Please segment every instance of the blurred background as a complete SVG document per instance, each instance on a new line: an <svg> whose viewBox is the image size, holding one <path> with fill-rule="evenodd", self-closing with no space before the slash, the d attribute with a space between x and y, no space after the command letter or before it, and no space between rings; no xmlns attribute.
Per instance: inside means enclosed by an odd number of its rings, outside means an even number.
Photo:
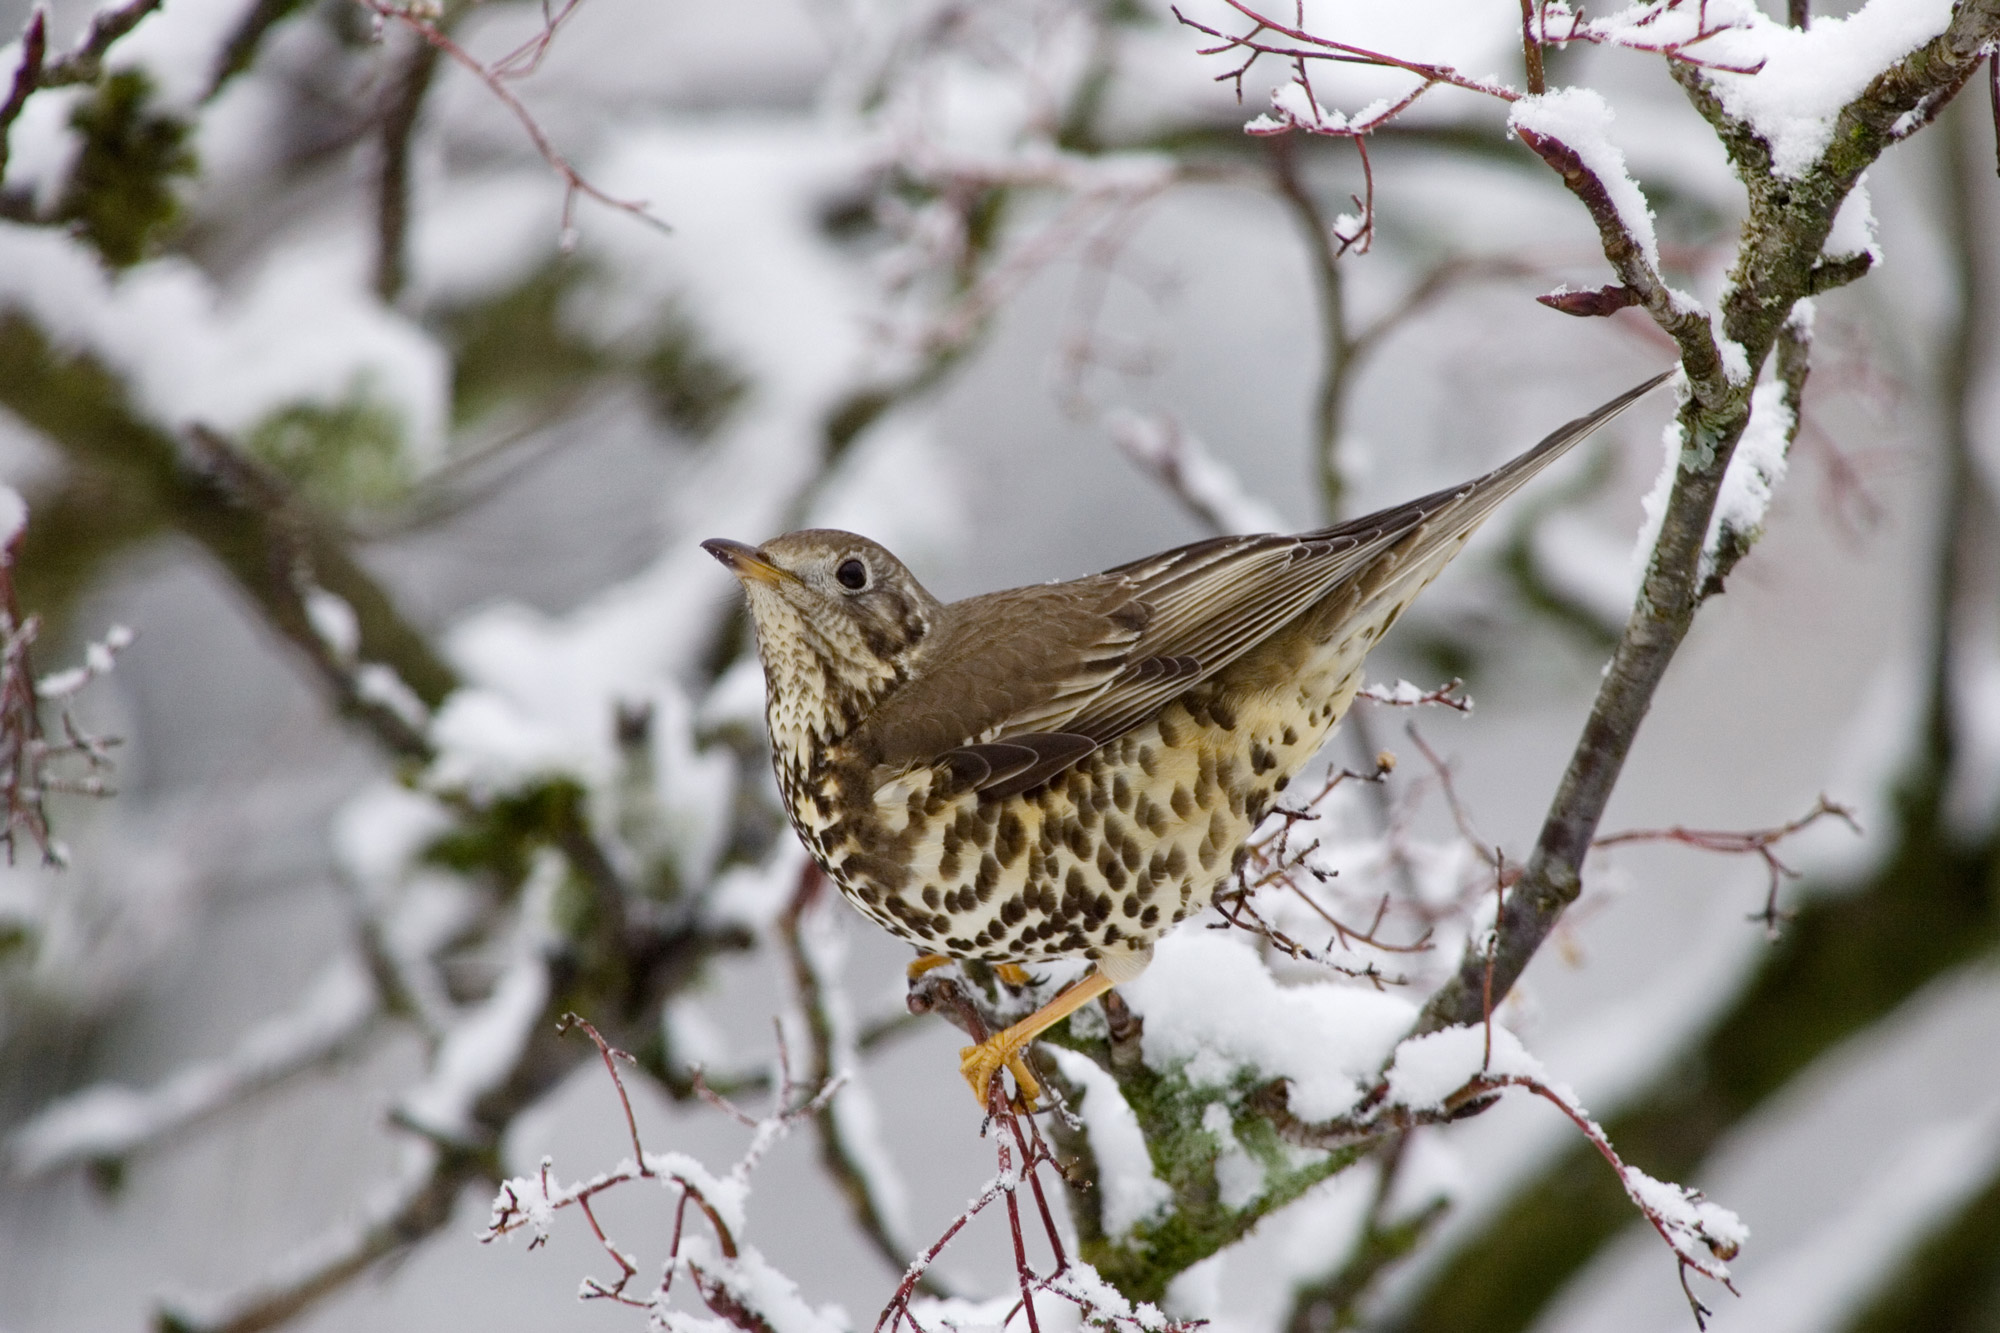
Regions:
<svg viewBox="0 0 2000 1333"><path fill-rule="evenodd" d="M12 573L45 672L125 625L136 637L73 702L79 728L117 740L112 796L51 799L67 870L24 842L0 882L0 1330L144 1328L165 1303L191 1326L242 1327L243 1291L297 1291L294 1329L632 1328L638 1315L574 1299L604 1256L580 1225L541 1248L479 1243L498 1171L590 1175L626 1151L619 1106L587 1045L522 1037L488 1078L454 1025L498 1012L548 849L584 811L670 962L610 983L645 1141L726 1165L746 1133L689 1093L695 1065L754 1104L800 998L774 926L799 864L770 793L757 675L730 580L695 544L824 524L883 540L942 598L1088 572L1232 525L1315 526L1472 476L1673 361L1643 313L1570 319L1532 297L1607 281L1594 227L1491 102L1441 90L1371 138L1372 234L1334 260L1371 190L1351 142L1244 135L1282 69L1255 71L1239 103L1204 41L1153 0L462 3L424 12L465 62L355 0L169 0L112 44L96 78L34 93L11 126L0 213L0 469L30 510ZM1643 1170L1705 1189L1753 1229L1714 1329L2000 1329L2000 388L2000 192L1989 107L1978 89L1874 169L1842 224L1881 247L1875 272L1819 301L1805 419L1761 541L1699 618L1643 729L1604 828L1775 829L1830 798L1855 812L1783 841L1785 924L1766 938L1767 862L1658 841L1607 850L1503 1016ZM1372 680L1464 681L1477 710L1415 716L1483 840L1525 857L1637 584L1640 501L1661 469L1666 395L1639 405L1500 514L1371 659ZM1450 1202L1419 1250L1343 1311L1375 1329L1681 1330L1690 1317L1668 1256L1567 1121L1527 1100L1417 1139L1400 1189ZM901 1019L905 951L840 906L819 924L853 1018L893 1237L933 1238L992 1173L944 1023ZM1552 53L1551 80L1601 89L1679 285L1713 298L1734 252L1743 199L1719 145L1656 59L1588 48ZM1357 1170L1327 1183L1175 1288L1177 1309L1232 1332L1317 1328L1296 1296L1341 1267L1369 1193ZM759 1246L817 1302L868 1326L896 1278L801 1131L761 1167L750 1211ZM1402 710L1361 706L1330 759L1399 753L1384 809L1456 892L1479 879ZM1516 67L1519 14L1492 0L1340 9L1374 42L1478 71ZM607 1201L607 1226L641 1255L658 1253L670 1200L648 1189ZM945 1263L966 1291L1005 1290L1004 1232L974 1230ZM49 52L74 50L95 10L79 0L47 9ZM1330 76L1351 108L1378 91L1359 70ZM30 7L4 0L0 34L26 32Z"/></svg>

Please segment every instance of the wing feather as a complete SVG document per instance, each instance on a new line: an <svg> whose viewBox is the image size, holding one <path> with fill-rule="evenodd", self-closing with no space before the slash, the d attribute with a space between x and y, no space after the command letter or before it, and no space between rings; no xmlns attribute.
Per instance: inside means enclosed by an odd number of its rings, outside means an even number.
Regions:
<svg viewBox="0 0 2000 1333"><path fill-rule="evenodd" d="M1291 536L1271 534L1205 539L1079 580L989 594L949 605L907 684L888 697L849 739L872 757L881 783L926 765L943 767L990 796L1012 795L1046 781L1234 662L1272 634L1343 588L1368 599L1405 594L1409 581L1428 581L1494 508L1540 470L1671 375L1669 371L1567 424L1522 455L1479 478L1346 523Z"/></svg>

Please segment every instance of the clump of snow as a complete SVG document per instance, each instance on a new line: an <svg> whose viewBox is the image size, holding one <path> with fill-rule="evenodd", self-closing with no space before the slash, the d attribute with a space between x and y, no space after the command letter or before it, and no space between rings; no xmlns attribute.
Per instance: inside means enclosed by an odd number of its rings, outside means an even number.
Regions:
<svg viewBox="0 0 2000 1333"><path fill-rule="evenodd" d="M346 256L330 263L321 238L304 238L281 249L226 299L203 272L185 260L167 256L109 276L88 246L52 229L0 223L0 307L21 308L62 346L98 357L123 376L144 410L169 429L197 421L229 432L246 431L276 412L303 403L338 404L363 391L389 408L403 426L403 441L419 471L441 458L449 399L449 359L440 345L414 323L384 306L356 277Z"/></svg>
<svg viewBox="0 0 2000 1333"><path fill-rule="evenodd" d="M85 647L83 665L46 674L37 681L36 692L41 699L54 701L72 698L93 680L108 674L114 669L116 654L129 646L135 639L134 632L122 625L112 625L102 639L90 643Z"/></svg>
<svg viewBox="0 0 2000 1333"><path fill-rule="evenodd" d="M1244 933L1183 930L1162 940L1146 973L1120 988L1129 1005L1145 1019L1144 1060L1160 1073L1177 1070L1196 1087L1228 1088L1247 1073L1259 1081L1281 1078L1290 1081L1290 1109L1307 1120L1329 1119L1350 1109L1416 1014L1406 999L1359 987L1330 982L1284 986L1269 972Z"/></svg>
<svg viewBox="0 0 2000 1333"><path fill-rule="evenodd" d="M683 1236L680 1260L688 1266L698 1268L707 1280L729 1294L745 1309L756 1313L773 1333L848 1333L851 1324L839 1306L813 1307L805 1301L794 1282L768 1262L754 1246L740 1245L736 1257L725 1257L708 1236Z"/></svg>
<svg viewBox="0 0 2000 1333"><path fill-rule="evenodd" d="M1718 337L1717 348L1724 373L1731 384L1740 385L1747 383L1752 375L1747 351L1740 344L1726 337Z"/></svg>
<svg viewBox="0 0 2000 1333"><path fill-rule="evenodd" d="M1776 486L1783 480L1787 464L1787 454L1795 426L1794 414L1784 400L1784 386L1774 381L1757 386L1752 395L1752 414L1728 463L1704 545L1702 577L1713 571L1715 557L1725 536L1750 542L1759 535Z"/></svg>
<svg viewBox="0 0 2000 1333"><path fill-rule="evenodd" d="M12 557L11 546L25 528L28 518L28 507L18 491L11 486L0 485L0 563L11 563Z"/></svg>
<svg viewBox="0 0 2000 1333"><path fill-rule="evenodd" d="M1064 1077L1082 1088L1083 1095L1076 1109L1083 1121L1098 1168L1096 1185L1101 1195L1102 1223L1105 1234L1114 1241L1126 1238L1137 1225L1155 1219L1172 1204L1172 1190L1157 1177L1139 1123L1113 1077L1080 1053L1049 1047Z"/></svg>
<svg viewBox="0 0 2000 1333"><path fill-rule="evenodd" d="M1638 185L1627 170L1624 152L1611 138L1612 108L1596 90L1587 88L1559 88L1537 96L1526 96L1513 103L1509 115L1510 128L1554 139L1573 151L1603 186L1626 232L1637 242L1650 269L1659 269L1659 254L1653 213Z"/></svg>
<svg viewBox="0 0 2000 1333"><path fill-rule="evenodd" d="M1678 1253L1689 1254L1694 1244L1725 1260L1735 1255L1749 1238L1749 1228L1730 1210L1705 1199L1698 1191L1654 1178L1629 1165L1621 1172L1628 1194L1667 1231L1669 1241Z"/></svg>
<svg viewBox="0 0 2000 1333"><path fill-rule="evenodd" d="M352 607L345 599L315 584L306 589L303 600L306 617L315 634L339 662L348 663L353 661L360 648L360 630L358 618Z"/></svg>
<svg viewBox="0 0 2000 1333"><path fill-rule="evenodd" d="M383 892L397 883L418 854L453 825L452 816L434 797L383 781L352 797L333 818L330 841L337 861L350 880L373 892Z"/></svg>
<svg viewBox="0 0 2000 1333"><path fill-rule="evenodd" d="M1947 29L1954 6L1951 0L1872 0L1847 17L1816 16L1808 29L1796 29L1767 17L1751 0L1710 0L1709 23L1727 22L1738 25L1704 45L1703 59L1720 64L1745 65L1762 62L1754 75L1712 71L1707 77L1729 115L1749 123L1771 147L1774 171L1781 177L1797 178L1828 148L1840 109L1860 95L1881 72Z"/></svg>
<svg viewBox="0 0 2000 1333"><path fill-rule="evenodd" d="M1219 1153L1214 1165L1219 1199L1226 1208L1241 1210L1254 1202L1265 1193L1266 1175L1264 1167L1245 1150L1235 1134L1233 1119L1227 1106L1219 1102L1211 1102L1203 1108L1202 1128L1217 1141Z"/></svg>
<svg viewBox="0 0 2000 1333"><path fill-rule="evenodd" d="M1844 200L1835 218L1823 248L1825 253L1836 258L1858 254L1867 254L1878 268L1884 257L1878 234L1878 225L1867 186L1868 174L1863 172ZM1811 298L1803 298L1794 309L1794 321L1800 308L1811 312ZM1804 332L1810 334L1810 312Z"/></svg>
<svg viewBox="0 0 2000 1333"><path fill-rule="evenodd" d="M1643 578L1659 536L1678 473L1685 445L1685 430L1679 414L1669 418L1662 430L1663 462L1653 484L1641 501L1642 517L1632 553L1632 577L1635 590Z"/></svg>
<svg viewBox="0 0 2000 1333"><path fill-rule="evenodd" d="M1540 1064L1505 1027L1495 1022L1490 1028L1490 1060L1488 1056L1488 1027L1484 1025L1455 1026L1408 1039L1399 1045L1387 1076L1391 1100L1414 1110L1440 1110L1451 1095L1482 1074L1497 1077L1518 1076L1546 1083L1545 1073Z"/></svg>
<svg viewBox="0 0 2000 1333"><path fill-rule="evenodd" d="M440 753L428 775L428 783L439 790L465 789L481 797L508 791L535 780L553 776L601 773L604 760L576 737L542 719L530 715L496 691L468 688L455 691L439 709L431 727L431 738Z"/></svg>
<svg viewBox="0 0 2000 1333"><path fill-rule="evenodd" d="M360 700L386 708L412 729L418 731L424 730L430 722L430 713L421 699L391 667L383 663L363 662L354 668L353 681L356 695Z"/></svg>

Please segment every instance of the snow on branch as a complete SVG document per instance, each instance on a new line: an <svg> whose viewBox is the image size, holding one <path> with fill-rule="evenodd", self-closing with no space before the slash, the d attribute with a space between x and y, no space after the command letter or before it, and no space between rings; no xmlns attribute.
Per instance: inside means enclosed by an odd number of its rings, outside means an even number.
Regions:
<svg viewBox="0 0 2000 1333"><path fill-rule="evenodd" d="M117 1161L291 1076L329 1062L348 1050L379 1013L378 995L367 971L355 959L342 959L327 970L294 1010L253 1026L230 1054L217 1060L185 1065L155 1088L139 1091L113 1084L98 1084L57 1100L10 1134L5 1153L14 1172L29 1177L81 1164Z"/></svg>

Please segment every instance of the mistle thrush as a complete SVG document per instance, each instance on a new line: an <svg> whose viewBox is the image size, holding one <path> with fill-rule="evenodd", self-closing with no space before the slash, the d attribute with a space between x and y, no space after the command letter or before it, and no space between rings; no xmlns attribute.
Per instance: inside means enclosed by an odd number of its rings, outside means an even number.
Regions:
<svg viewBox="0 0 2000 1333"><path fill-rule="evenodd" d="M1321 747L1361 686L1364 655L1505 497L1668 376L1660 375L1558 430L1527 452L1482 477L1352 521L1295 535L1230 536L1201 541L1076 580L1000 591L944 605L881 545L842 530L798 530L755 547L719 538L703 543L744 586L767 682L767 716L778 783L792 824L815 860L860 912L927 953L999 964L1090 958L1092 972L1035 1014L963 1054L962 1070L983 1104L989 1081L1004 1065L1031 1103L1036 1089L1019 1054L1036 1034L1147 966L1155 940L1208 905L1279 793Z"/></svg>

